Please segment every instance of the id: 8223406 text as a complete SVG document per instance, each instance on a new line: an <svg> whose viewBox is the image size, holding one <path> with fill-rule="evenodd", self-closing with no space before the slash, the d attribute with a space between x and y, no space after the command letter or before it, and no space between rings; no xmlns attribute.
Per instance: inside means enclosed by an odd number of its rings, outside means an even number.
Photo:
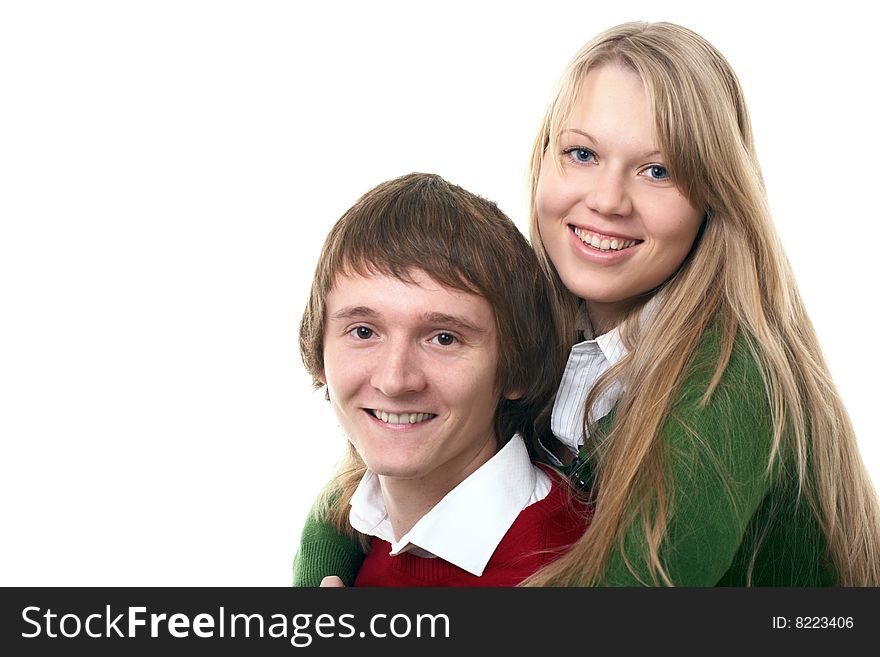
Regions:
<svg viewBox="0 0 880 657"><path fill-rule="evenodd" d="M791 618L782 616L774 616L772 619L772 629L852 629L854 626L854 619L850 616L834 616L830 617L822 616L799 616Z"/></svg>

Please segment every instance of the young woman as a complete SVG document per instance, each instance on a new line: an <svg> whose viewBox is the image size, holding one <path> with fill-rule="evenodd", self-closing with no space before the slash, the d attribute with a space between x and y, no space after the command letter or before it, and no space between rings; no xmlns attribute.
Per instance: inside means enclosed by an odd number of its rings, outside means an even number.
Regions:
<svg viewBox="0 0 880 657"><path fill-rule="evenodd" d="M554 307L565 342L573 345L553 409L552 432L565 446L557 455L575 474L592 492L595 509L591 527L566 555L538 572L527 583L534 585L734 585L799 586L880 584L880 512L846 412L833 384L770 217L742 91L730 66L711 44L687 29L669 24L629 23L600 34L578 52L562 76L536 140L531 161L531 242L556 289ZM310 518L303 541L343 552L344 539Z"/></svg>

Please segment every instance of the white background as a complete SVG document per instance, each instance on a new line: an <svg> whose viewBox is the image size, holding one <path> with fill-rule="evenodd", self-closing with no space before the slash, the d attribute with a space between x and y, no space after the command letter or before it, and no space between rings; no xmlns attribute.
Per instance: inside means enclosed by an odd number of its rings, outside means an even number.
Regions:
<svg viewBox="0 0 880 657"><path fill-rule="evenodd" d="M288 585L291 560L307 508L329 476L345 442L320 393L312 392L297 352L297 327L320 246L331 224L365 191L383 180L413 171L435 172L495 201L525 230L524 175L531 143L553 83L570 56L594 33L628 19L671 20L701 32L730 59L746 90L774 216L834 375L857 429L863 455L875 482L880 481L874 374L878 367L874 320L878 233L877 182L880 175L875 26L858 3L725 3L709 9L706 2L332 2L152 2L4 2L0 8L0 246L0 585Z"/></svg>

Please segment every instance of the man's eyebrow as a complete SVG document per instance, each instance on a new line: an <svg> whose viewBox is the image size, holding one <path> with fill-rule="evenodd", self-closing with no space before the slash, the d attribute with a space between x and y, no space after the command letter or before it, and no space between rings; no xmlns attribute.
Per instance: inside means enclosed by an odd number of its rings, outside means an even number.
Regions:
<svg viewBox="0 0 880 657"><path fill-rule="evenodd" d="M486 333L487 329L476 326L460 316L437 312L424 314L424 319L429 323L434 324L451 326L463 331L479 334Z"/></svg>
<svg viewBox="0 0 880 657"><path fill-rule="evenodd" d="M364 306L347 306L331 314L329 319L334 320L355 319L362 318L374 318L378 316L377 312L371 308Z"/></svg>
<svg viewBox="0 0 880 657"><path fill-rule="evenodd" d="M450 326L462 331L478 334L486 333L487 329L477 326L460 316L441 312L430 312L423 315L423 321L429 324ZM329 315L329 320L375 319L379 317L379 313L370 307L364 306L346 306Z"/></svg>

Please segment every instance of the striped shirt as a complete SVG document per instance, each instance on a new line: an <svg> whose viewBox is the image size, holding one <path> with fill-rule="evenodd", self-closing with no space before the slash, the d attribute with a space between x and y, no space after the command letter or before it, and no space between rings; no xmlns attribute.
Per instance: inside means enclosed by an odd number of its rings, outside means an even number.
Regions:
<svg viewBox="0 0 880 657"><path fill-rule="evenodd" d="M606 334L575 344L572 348L557 393L551 417L551 428L554 434L572 453L576 454L584 441L586 428L584 420L586 398L600 376L623 358L628 353L622 342L617 327ZM615 380L600 396L590 411L590 424L595 423L610 412L622 395L622 386Z"/></svg>

